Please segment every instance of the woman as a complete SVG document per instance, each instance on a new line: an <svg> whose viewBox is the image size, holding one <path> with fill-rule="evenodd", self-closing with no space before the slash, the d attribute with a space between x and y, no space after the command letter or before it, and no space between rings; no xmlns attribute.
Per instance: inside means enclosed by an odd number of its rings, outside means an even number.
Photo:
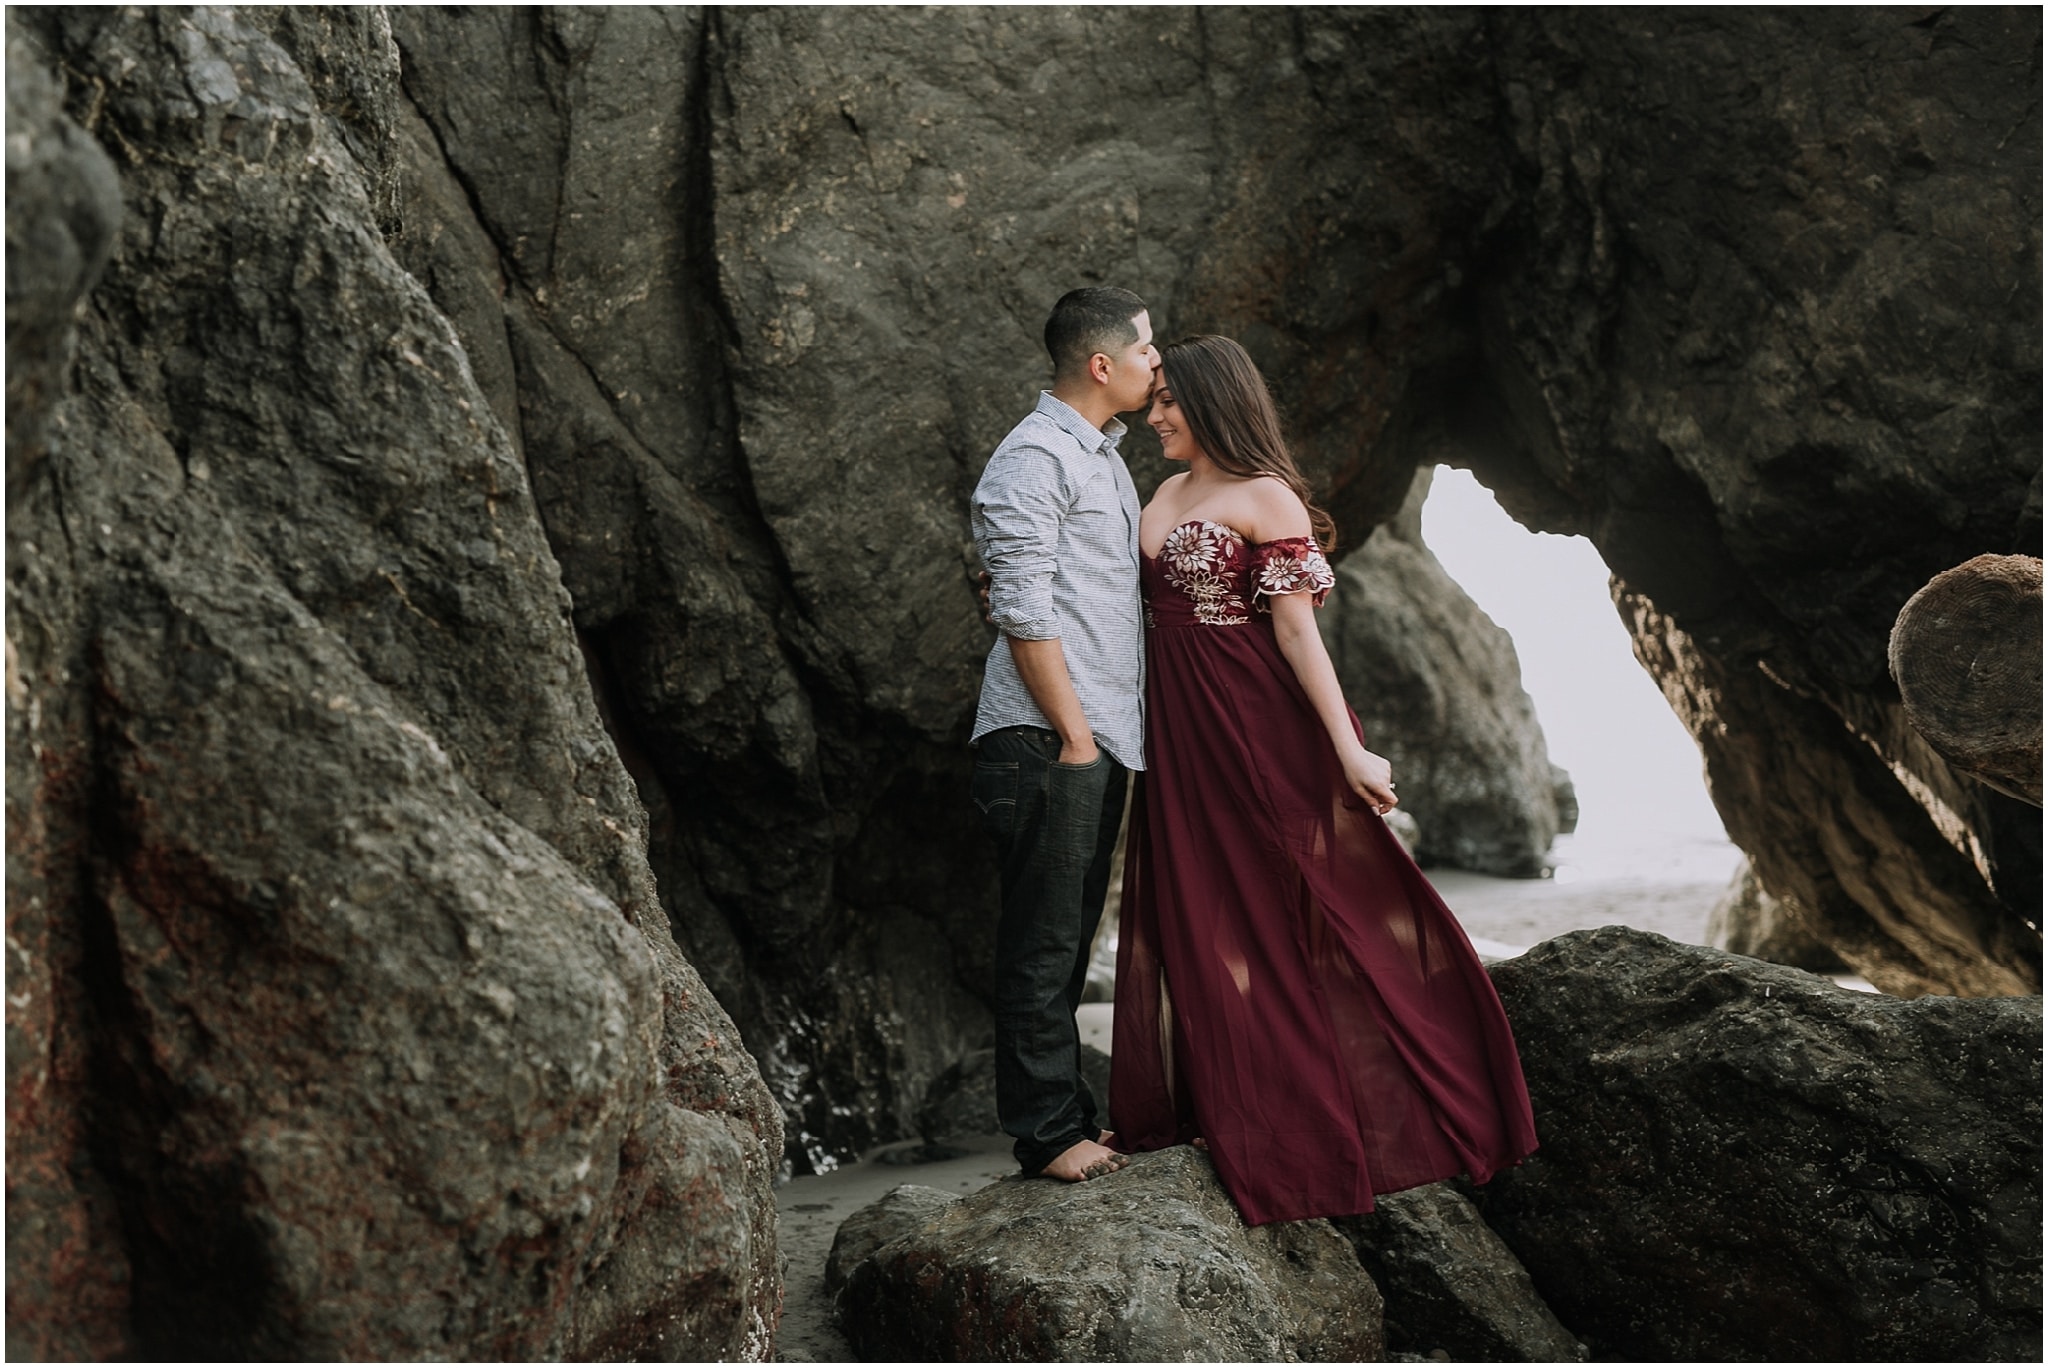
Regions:
<svg viewBox="0 0 2048 1368"><path fill-rule="evenodd" d="M1381 819L1397 802L1388 762L1366 749L1312 618L1335 579L1322 552L1334 533L1287 452L1267 388L1243 348L1223 337L1194 337L1166 348L1149 418L1168 458L1189 468L1163 482L1140 519L1148 645L1145 775L1130 818L1119 940L1110 1104L1120 1151L1143 1151L1202 1140L1248 1224L1370 1212L1376 1195L1465 1173L1482 1182L1535 1149L1533 1121L1512 1037L1492 985L1456 921Z"/></svg>

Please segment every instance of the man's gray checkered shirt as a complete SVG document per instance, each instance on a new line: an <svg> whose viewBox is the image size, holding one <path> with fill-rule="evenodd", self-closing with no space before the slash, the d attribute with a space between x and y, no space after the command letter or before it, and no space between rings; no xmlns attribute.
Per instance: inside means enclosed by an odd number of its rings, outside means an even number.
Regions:
<svg viewBox="0 0 2048 1368"><path fill-rule="evenodd" d="M1037 405L997 447L972 498L972 532L990 579L990 615L1001 633L988 657L973 738L1010 725L1051 726L1018 676L1008 639L1060 639L1070 677L1098 744L1129 769L1143 769L1144 632L1139 581L1139 500L1117 443L1127 429L1115 419L1102 431L1046 391Z"/></svg>

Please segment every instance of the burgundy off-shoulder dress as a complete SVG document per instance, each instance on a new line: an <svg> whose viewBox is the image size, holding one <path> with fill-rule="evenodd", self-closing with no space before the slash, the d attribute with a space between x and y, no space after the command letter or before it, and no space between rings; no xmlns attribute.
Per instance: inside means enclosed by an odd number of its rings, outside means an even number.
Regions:
<svg viewBox="0 0 2048 1368"><path fill-rule="evenodd" d="M1179 525L1141 570L1148 622L1146 765L1130 817L1118 950L1110 1107L1118 1149L1145 1152L1205 1137L1220 1177L1249 1224L1370 1212L1376 1195L1464 1174L1482 1182L1536 1148L1533 1118L1511 1031L1490 980L1457 921L1379 816L1348 788L1323 725L1277 643L1266 596L1310 591L1319 605L1335 579L1311 538L1249 545L1231 528L1198 519Z"/></svg>

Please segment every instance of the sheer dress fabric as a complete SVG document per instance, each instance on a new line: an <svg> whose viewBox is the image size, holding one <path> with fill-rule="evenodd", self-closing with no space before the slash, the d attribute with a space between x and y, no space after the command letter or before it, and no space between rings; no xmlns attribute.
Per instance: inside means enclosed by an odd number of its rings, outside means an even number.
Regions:
<svg viewBox="0 0 2048 1368"><path fill-rule="evenodd" d="M1348 788L1327 735L1277 642L1267 601L1274 594L1311 592L1319 606L1335 579L1312 538L1247 545L1233 529L1198 519L1173 529L1159 557L1141 561L1148 643L1145 771L1131 810L1119 935L1110 1109L1119 1149L1149 1151L1205 1137L1221 1179L1249 1224L1370 1212L1376 1195L1464 1174L1480 1182L1535 1150L1534 1124L1513 1038L1493 987L1462 929L1381 818Z"/></svg>

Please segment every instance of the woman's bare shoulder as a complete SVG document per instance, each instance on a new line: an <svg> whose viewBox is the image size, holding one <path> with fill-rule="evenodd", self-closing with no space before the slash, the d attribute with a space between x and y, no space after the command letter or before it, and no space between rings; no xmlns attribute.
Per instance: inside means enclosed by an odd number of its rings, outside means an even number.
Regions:
<svg viewBox="0 0 2048 1368"><path fill-rule="evenodd" d="M1242 499L1248 525L1244 529L1248 539L1256 543L1311 535L1311 523L1306 505L1285 481L1275 476L1261 476L1246 481L1238 495Z"/></svg>

